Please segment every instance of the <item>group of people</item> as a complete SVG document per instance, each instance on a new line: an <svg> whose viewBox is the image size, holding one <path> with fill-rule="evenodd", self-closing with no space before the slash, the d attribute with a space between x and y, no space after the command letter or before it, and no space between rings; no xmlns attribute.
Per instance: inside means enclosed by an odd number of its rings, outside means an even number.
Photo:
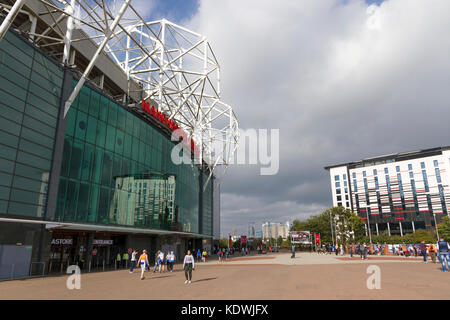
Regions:
<svg viewBox="0 0 450 320"><path fill-rule="evenodd" d="M350 244L345 246L341 245L337 246L333 244L328 244L320 246L317 250L318 254L323 253L333 254L342 256L346 251L352 258L354 254L360 256L362 260L367 259L368 254L377 255L383 255L387 252L396 255L400 255L407 258L411 256L423 256L423 263L427 263L427 257L429 255L433 263L437 263L437 257L442 264L442 271L446 272L446 263L450 272L450 266L448 262L450 247L449 243L442 238L435 244L433 243L426 244L424 240L418 245L389 245L385 244L383 245L377 244L367 245L366 243Z"/></svg>
<svg viewBox="0 0 450 320"><path fill-rule="evenodd" d="M153 273L158 271L159 273L167 271L169 272L173 272L173 268L175 261L175 255L173 251L169 251L167 254L160 250L159 249L155 255L155 263L153 269ZM139 266L141 269L141 280L145 279L144 275L145 271L150 272L150 265L148 257L147 250L144 249L137 259L138 254L138 250L133 250L131 256L131 266L129 272L133 273L134 268ZM185 284L191 283L192 277L192 271L195 270L195 260L190 250L188 250L184 258L183 263L183 269L185 272L185 277L186 279ZM206 255L204 260L206 262Z"/></svg>

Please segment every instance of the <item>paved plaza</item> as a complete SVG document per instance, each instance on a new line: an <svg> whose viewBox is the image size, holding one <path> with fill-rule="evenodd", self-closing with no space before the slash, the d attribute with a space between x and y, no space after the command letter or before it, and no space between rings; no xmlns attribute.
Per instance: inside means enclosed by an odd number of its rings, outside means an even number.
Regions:
<svg viewBox="0 0 450 320"><path fill-rule="evenodd" d="M146 272L146 280L140 280L140 269L131 274L125 270L85 274L81 274L81 289L67 290L66 285L68 275L52 277L0 282L0 299L182 299L206 300L213 299L284 299L440 299L450 296L450 272L442 273L439 264L429 263L425 264L418 258L388 257L371 257L367 260L363 261L358 258L341 257L304 253L298 254L294 260L286 253L280 253L245 257L234 257L228 261L220 262L215 260L204 263L196 263L192 284L184 284L184 273L180 264L176 265L173 273L156 273ZM370 276L367 272L367 268L373 264L381 269L381 289L368 289L366 283Z"/></svg>

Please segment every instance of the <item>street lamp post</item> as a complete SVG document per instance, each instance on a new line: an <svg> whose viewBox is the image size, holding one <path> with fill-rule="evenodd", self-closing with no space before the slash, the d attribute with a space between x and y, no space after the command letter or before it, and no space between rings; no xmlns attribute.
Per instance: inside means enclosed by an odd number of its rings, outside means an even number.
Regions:
<svg viewBox="0 0 450 320"><path fill-rule="evenodd" d="M434 220L435 224L437 239L439 242L439 238L438 227L436 221L436 215L433 213Z"/></svg>
<svg viewBox="0 0 450 320"><path fill-rule="evenodd" d="M333 245L334 247L334 243L333 230L332 219L331 210L330 213L330 225L332 240Z"/></svg>
<svg viewBox="0 0 450 320"><path fill-rule="evenodd" d="M370 244L372 244L372 240L371 233L370 224L368 212L368 209L366 209L367 220L368 228L368 232L369 236Z"/></svg>

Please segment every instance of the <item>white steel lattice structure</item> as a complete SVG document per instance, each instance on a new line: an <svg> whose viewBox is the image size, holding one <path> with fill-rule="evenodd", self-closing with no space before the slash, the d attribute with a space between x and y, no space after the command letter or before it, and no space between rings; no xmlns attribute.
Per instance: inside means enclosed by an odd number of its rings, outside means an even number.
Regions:
<svg viewBox="0 0 450 320"><path fill-rule="evenodd" d="M32 42L56 57L65 65L73 66L76 60L74 46L90 41L94 48L85 65L77 64L76 69L82 73L79 81L65 104L65 116L85 81L95 78L92 74L100 58L106 56L118 65L126 77L127 84L123 96L119 98L130 106L136 105L142 99L156 102L158 110L164 113L191 137L200 151L199 160L210 168L210 177L218 166L223 168L220 179L233 159L239 139L238 121L231 106L221 101L220 94L220 66L206 37L163 19L147 23L134 7L131 0L53 0L0 0L0 11L4 18L0 28L0 40L10 26L27 35ZM105 76L100 74L99 86L103 89Z"/></svg>

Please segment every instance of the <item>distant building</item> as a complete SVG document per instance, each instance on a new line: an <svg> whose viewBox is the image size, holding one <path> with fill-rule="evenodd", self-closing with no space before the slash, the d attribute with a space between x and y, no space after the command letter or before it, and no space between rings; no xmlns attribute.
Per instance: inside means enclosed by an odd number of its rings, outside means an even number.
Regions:
<svg viewBox="0 0 450 320"><path fill-rule="evenodd" d="M262 233L263 239L267 239L274 238L276 239L281 236L284 240L288 238L289 230L290 225L289 222L284 223L275 223L267 222L262 225Z"/></svg>
<svg viewBox="0 0 450 320"><path fill-rule="evenodd" d="M369 227L374 235L386 231L390 234L402 234L414 232L418 229L424 229L433 230L440 221L442 217L448 215L448 208L450 204L450 147L438 147L430 149L386 155L364 159L359 161L324 167L329 171L330 176L333 206L340 206L350 209L358 214L366 223L366 231Z"/></svg>

